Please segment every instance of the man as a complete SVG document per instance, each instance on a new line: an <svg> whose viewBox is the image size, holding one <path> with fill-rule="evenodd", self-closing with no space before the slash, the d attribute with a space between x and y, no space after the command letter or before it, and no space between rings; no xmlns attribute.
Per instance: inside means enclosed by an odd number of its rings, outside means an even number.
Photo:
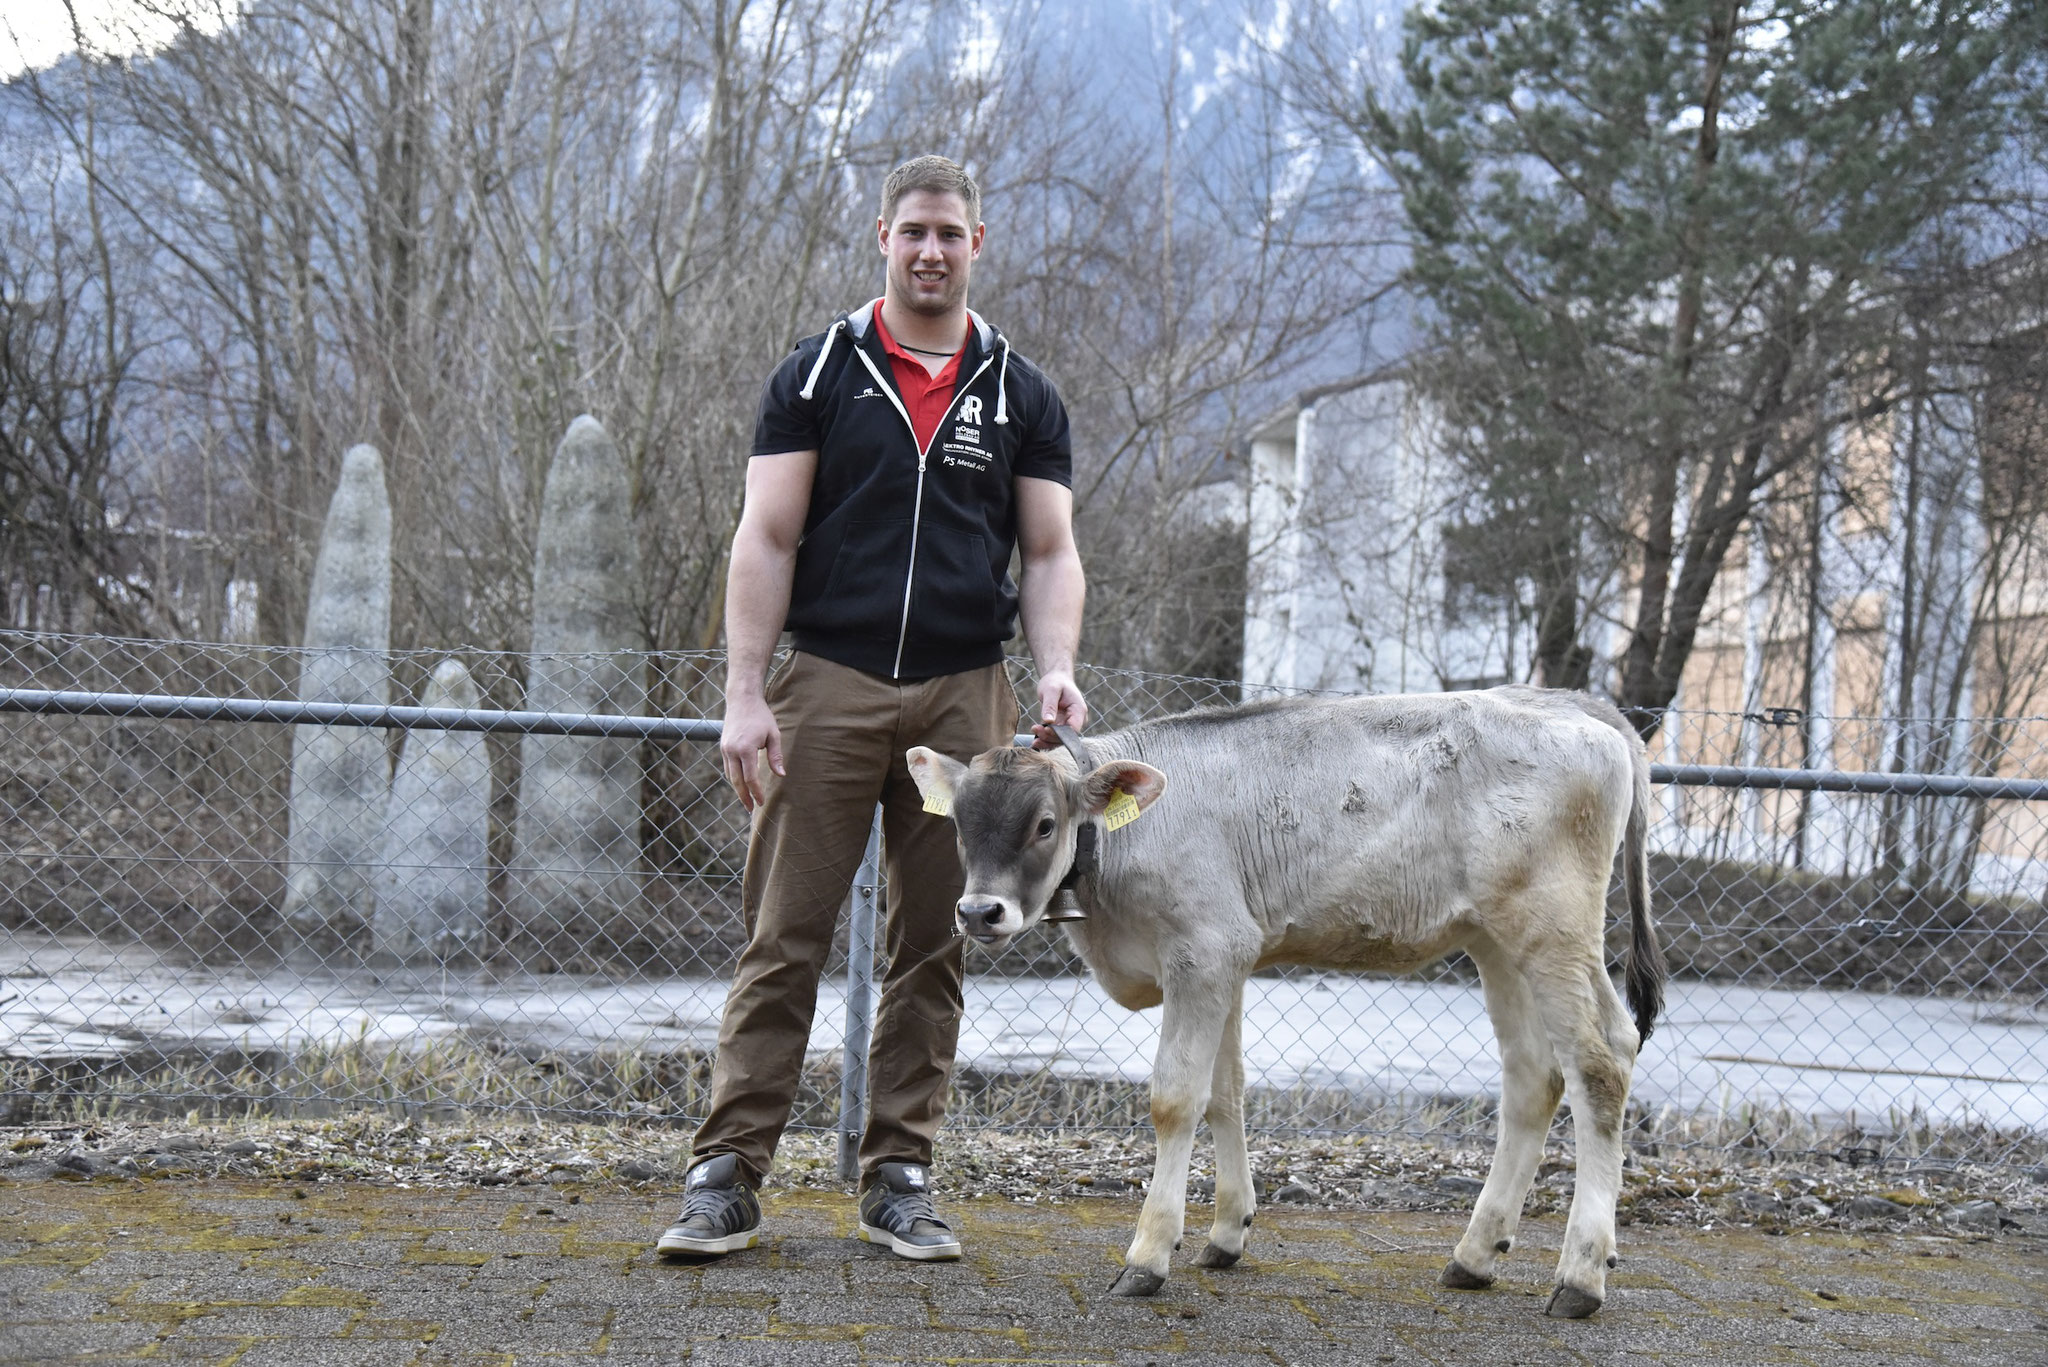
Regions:
<svg viewBox="0 0 2048 1367"><path fill-rule="evenodd" d="M958 1258L961 1243L933 1205L928 1169L953 1064L961 1006L962 948L953 923L962 880L949 821L924 812L903 754L920 744L964 760L1011 737L1017 712L1002 657L1019 615L1039 671L1040 736L1055 722L1081 728L1087 712L1072 674L1085 586L1071 527L1071 455L1066 413L1051 383L966 305L970 272L984 242L977 185L955 162L929 155L900 165L886 179L876 237L887 263L884 296L801 342L767 381L728 575L726 709L721 750L727 776L754 817L742 895L749 936L723 1016L708 1117L695 1138L681 1215L659 1240L660 1252L714 1256L757 1244L759 1188L790 1113L835 920L864 848L876 802L882 803L889 889L885 967L871 1048L869 1113L861 1147L860 1236L918 1261ZM770 680L765 671L785 626L795 649ZM1021 585L1008 579L1013 548L1021 553Z"/></svg>

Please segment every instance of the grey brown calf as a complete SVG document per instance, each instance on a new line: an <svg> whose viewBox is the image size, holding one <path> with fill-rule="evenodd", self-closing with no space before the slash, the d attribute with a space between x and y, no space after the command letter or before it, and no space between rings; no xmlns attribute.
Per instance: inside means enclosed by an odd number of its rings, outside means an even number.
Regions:
<svg viewBox="0 0 2048 1367"><path fill-rule="evenodd" d="M1198 1264L1225 1267L1242 1257L1255 1203L1244 1132L1239 1026L1244 980L1268 964L1407 972L1460 949L1477 964L1504 1063L1496 1160L1442 1281L1462 1289L1488 1286L1509 1247L1558 1101L1569 1094L1577 1144L1577 1184L1547 1313L1580 1318L1599 1308L1616 1251L1615 1210L1623 1159L1621 1128L1633 1063L1661 1005L1664 971L1648 907L1644 844L1649 770L1642 744L1613 707L1584 695L1513 687L1474 693L1297 700L1191 713L1089 738L1090 773L1066 754L994 749L965 765L920 746L906 756L929 807L953 815L966 875L959 922L977 940L998 945L1038 923L1072 864L1081 825L1096 823L1100 869L1076 889L1088 916L1065 929L1109 996L1132 1010L1165 1003L1150 1103L1157 1140L1156 1172L1114 1293L1146 1296L1161 1287L1182 1232L1193 1128L1205 1113L1217 1146L1216 1217ZM1633 1024L1603 964L1605 897L1617 848L1622 846L1631 933L1626 979ZM1145 817L1111 831L1135 806Z"/></svg>

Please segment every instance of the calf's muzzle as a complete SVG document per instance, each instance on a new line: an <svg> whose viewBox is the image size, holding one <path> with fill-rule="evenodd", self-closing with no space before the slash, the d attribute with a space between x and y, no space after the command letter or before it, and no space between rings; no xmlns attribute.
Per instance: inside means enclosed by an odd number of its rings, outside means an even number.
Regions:
<svg viewBox="0 0 2048 1367"><path fill-rule="evenodd" d="M969 895L961 898L956 905L958 923L963 931L977 940L991 941L1000 937L1000 926L1005 913L1005 906L998 899Z"/></svg>

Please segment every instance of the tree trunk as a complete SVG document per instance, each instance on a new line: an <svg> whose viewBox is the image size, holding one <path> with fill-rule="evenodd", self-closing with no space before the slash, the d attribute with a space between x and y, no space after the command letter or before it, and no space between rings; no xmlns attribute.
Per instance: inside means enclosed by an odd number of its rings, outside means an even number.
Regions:
<svg viewBox="0 0 2048 1367"><path fill-rule="evenodd" d="M1722 98L1722 80L1734 41L1738 3L1712 10L1704 33L1705 57L1700 103L1703 115L1694 151L1691 186L1695 212L1681 238L1678 293L1667 360L1663 439L1650 455L1651 475L1646 507L1642 576L1636 622L1624 657L1622 706L1646 741L1655 734L1678 685L1677 676L1666 677L1659 665L1666 659L1665 622L1675 551L1674 532L1681 477L1689 452L1690 384L1705 286L1705 226L1700 205L1719 155L1718 119Z"/></svg>

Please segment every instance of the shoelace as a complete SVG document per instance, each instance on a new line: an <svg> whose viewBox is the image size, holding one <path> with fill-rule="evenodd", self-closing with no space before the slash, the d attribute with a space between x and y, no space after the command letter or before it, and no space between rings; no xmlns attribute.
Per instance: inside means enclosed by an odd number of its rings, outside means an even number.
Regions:
<svg viewBox="0 0 2048 1367"><path fill-rule="evenodd" d="M686 1193L679 1222L685 1223L695 1217L704 1217L715 1226L732 1227L735 1211L744 1219L744 1204L742 1196L733 1190L715 1187L701 1187Z"/></svg>
<svg viewBox="0 0 2048 1367"><path fill-rule="evenodd" d="M928 1194L890 1191L878 1204L877 1215L888 1221L896 1233L907 1230L920 1219L944 1226L932 1199Z"/></svg>

